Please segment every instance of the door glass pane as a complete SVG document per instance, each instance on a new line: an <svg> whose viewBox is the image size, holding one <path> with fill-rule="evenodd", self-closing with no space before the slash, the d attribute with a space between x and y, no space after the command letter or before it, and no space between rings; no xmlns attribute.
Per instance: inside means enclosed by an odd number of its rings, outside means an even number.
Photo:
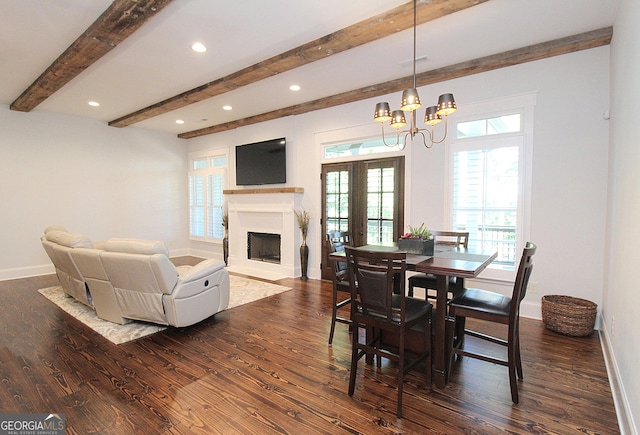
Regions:
<svg viewBox="0 0 640 435"><path fill-rule="evenodd" d="M385 168L369 168L367 171L367 219L366 244L391 244L394 240L393 231L394 227L395 205L395 170L392 166Z"/></svg>
<svg viewBox="0 0 640 435"><path fill-rule="evenodd" d="M341 231L349 231L349 171L345 170L326 172L326 184L325 188L326 192L326 232Z"/></svg>

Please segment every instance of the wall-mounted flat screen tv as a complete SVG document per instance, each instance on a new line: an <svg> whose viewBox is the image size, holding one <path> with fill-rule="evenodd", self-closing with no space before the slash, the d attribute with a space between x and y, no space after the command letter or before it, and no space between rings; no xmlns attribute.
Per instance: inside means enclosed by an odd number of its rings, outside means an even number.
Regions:
<svg viewBox="0 0 640 435"><path fill-rule="evenodd" d="M236 185L253 185L278 184L286 182L286 138L279 138L260 142L236 146Z"/></svg>

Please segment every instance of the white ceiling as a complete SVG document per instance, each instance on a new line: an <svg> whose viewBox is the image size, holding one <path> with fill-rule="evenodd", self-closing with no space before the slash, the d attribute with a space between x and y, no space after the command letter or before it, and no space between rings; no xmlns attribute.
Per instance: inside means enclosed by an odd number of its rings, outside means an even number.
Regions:
<svg viewBox="0 0 640 435"><path fill-rule="evenodd" d="M75 115L107 122L217 79L315 39L403 4L406 0L244 0L232 1L210 0L174 0L134 34L34 109ZM178 134L258 114L373 84L411 75L413 50L411 29L236 90L139 123L133 126ZM419 72L612 25L619 0L492 0L418 27L417 55L429 58L416 64ZM9 105L111 4L110 0L1 0L0 5L0 104ZM197 40L209 47L206 53L196 54L190 47ZM287 88L295 83L303 88L295 94ZM97 109L87 106L90 99L102 103ZM233 111L221 110L225 104L233 106ZM175 124L176 119L184 119L185 125Z"/></svg>

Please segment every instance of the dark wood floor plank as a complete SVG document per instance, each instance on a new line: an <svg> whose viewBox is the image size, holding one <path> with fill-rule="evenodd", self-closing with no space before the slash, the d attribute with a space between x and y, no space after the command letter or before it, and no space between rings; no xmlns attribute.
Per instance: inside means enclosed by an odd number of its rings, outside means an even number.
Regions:
<svg viewBox="0 0 640 435"><path fill-rule="evenodd" d="M71 433L132 434L255 434L275 433L336 434L513 433L619 433L598 334L583 338L564 337L549 331L538 321L523 318L521 326L524 379L520 384L520 405L511 404L507 368L467 358L454 364L450 382L445 389L427 388L423 373L413 372L406 377L403 419L395 418L396 391L395 386L396 364L385 360L381 367L359 364L354 397L347 396L351 338L347 325L337 324L333 346L327 346L330 318L330 283L313 280L286 279L277 282L294 290L223 312L189 328L173 328L133 342L115 346L38 294L37 289L58 284L55 275L0 282L0 304L3 308L0 339L0 411L9 413L28 412L64 412Z"/></svg>

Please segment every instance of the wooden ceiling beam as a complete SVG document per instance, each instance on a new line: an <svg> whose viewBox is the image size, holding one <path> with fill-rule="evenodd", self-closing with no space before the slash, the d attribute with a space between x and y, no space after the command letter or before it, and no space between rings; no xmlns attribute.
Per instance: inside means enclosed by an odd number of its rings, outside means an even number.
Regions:
<svg viewBox="0 0 640 435"><path fill-rule="evenodd" d="M114 48L143 25L158 12L173 0L114 0L111 4L90 27L85 30L26 90L9 106L11 110L29 112Z"/></svg>
<svg viewBox="0 0 640 435"><path fill-rule="evenodd" d="M299 67L410 28L413 26L413 1L398 7L307 43L226 76L202 85L109 122L110 126L125 127L151 118L213 97ZM484 2L489 0L431 0L433 1L418 4L416 21L419 25Z"/></svg>
<svg viewBox="0 0 640 435"><path fill-rule="evenodd" d="M578 51L610 44L613 32L612 26L593 31L554 40L492 55L417 74L417 86L423 86L480 73ZM188 139L224 131L257 123L293 115L298 115L309 112L362 100L404 90L412 77L402 78L334 95L238 120L179 134L178 137Z"/></svg>

